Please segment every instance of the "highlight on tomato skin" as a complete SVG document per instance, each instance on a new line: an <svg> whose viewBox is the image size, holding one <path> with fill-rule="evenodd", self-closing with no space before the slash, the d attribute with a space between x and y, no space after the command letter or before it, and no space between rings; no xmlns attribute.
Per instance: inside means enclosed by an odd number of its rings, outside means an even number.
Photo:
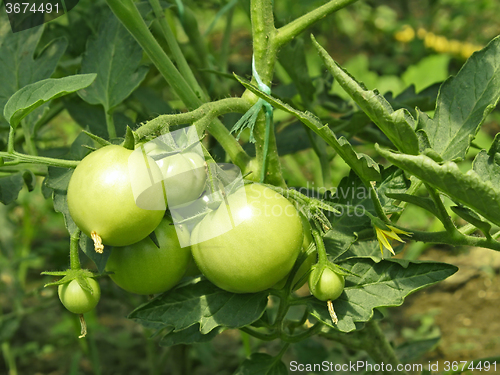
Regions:
<svg viewBox="0 0 500 375"><path fill-rule="evenodd" d="M303 230L301 218L293 205L283 196L260 184L248 184L227 197L227 204L220 205L218 209L209 213L192 231L191 238L193 256L200 271L214 284L225 290L236 293L250 293L264 290L273 286L290 272L303 244ZM228 208L236 225L232 228ZM212 237L215 232L218 236Z"/></svg>

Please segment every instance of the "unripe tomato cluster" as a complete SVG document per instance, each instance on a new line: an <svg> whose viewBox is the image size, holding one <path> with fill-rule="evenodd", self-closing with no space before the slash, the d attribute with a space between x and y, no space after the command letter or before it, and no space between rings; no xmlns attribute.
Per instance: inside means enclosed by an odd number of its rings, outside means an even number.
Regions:
<svg viewBox="0 0 500 375"><path fill-rule="evenodd" d="M99 238L104 246L114 246L106 267L113 282L128 292L147 295L162 293L174 287L186 273L189 265L191 275L199 269L210 281L224 290L236 293L253 293L273 287L282 287L300 252L305 251L312 241L309 223L286 198L261 184L244 185L228 195L218 207L211 207L211 211L189 231L187 227L174 225L163 209L142 209L145 198L152 208L158 199L174 200L176 207L181 206L199 198L205 188L206 176L203 157L195 153L175 155L158 164L153 158L163 150L150 149L146 160L151 176L161 175L164 179L162 183L150 188L139 207L132 186L142 175L132 176L133 151L119 146L109 145L91 153L80 162L73 174L68 187L68 206L70 214L77 225L87 236ZM59 287L59 298L70 311L81 314L93 308L99 299L100 293L99 286L94 279L88 279L94 293L84 289L74 280ZM315 290L321 300L324 294L332 298L330 279L337 283L333 289L339 289L336 277L325 272ZM299 280L304 280L311 267L316 261L316 252L309 255L296 274L292 285L297 289ZM179 170L189 172L178 174ZM193 245L181 247L188 243Z"/></svg>

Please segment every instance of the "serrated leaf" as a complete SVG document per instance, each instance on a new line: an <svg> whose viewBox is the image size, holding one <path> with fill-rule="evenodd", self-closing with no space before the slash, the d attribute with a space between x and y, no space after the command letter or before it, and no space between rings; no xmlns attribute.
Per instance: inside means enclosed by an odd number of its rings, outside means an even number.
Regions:
<svg viewBox="0 0 500 375"><path fill-rule="evenodd" d="M371 319L375 308L386 306L400 306L403 302L405 297L418 290L441 281L455 273L458 269L456 266L444 263L432 262L413 262L397 259L383 260L377 263L368 258L351 258L338 264L361 277L347 276L344 290L340 297L334 301L334 307L339 321L337 325L333 325L325 302L320 301L313 297L308 300L308 305L311 310L311 314L324 323L343 332L349 332L355 329L354 322L365 322Z"/></svg>
<svg viewBox="0 0 500 375"><path fill-rule="evenodd" d="M416 156L396 153L382 149L376 145L377 151L390 162L413 175L449 196L453 200L462 204L472 209L485 218L500 226L500 209L500 191L488 181L484 181L475 171L471 170L464 174L460 170L454 162L447 162L442 165L437 163L427 156L422 155Z"/></svg>
<svg viewBox="0 0 500 375"><path fill-rule="evenodd" d="M82 60L82 73L97 73L98 77L90 87L78 93L82 99L91 104L102 104L107 112L118 105L134 91L144 79L149 69L147 66L139 66L143 53L142 49L131 35L112 13L108 18L102 20L97 37L90 40Z"/></svg>
<svg viewBox="0 0 500 375"><path fill-rule="evenodd" d="M313 46L314 44L327 68L343 88L398 149L409 154L418 154L419 149L417 137L415 133L415 121L409 112L405 108L394 111L386 99L375 90L368 90L339 66L317 42L312 35Z"/></svg>
<svg viewBox="0 0 500 375"><path fill-rule="evenodd" d="M160 346L171 346L181 344L187 345L197 343L206 342L210 341L216 336L223 330L221 327L213 329L213 330L206 334L202 334L200 330L200 326L201 325L197 324L190 327L177 332L170 332L163 337L160 341Z"/></svg>
<svg viewBox="0 0 500 375"><path fill-rule="evenodd" d="M485 150L481 150L476 156L473 162L473 170L481 177L483 181L489 181L494 186L500 186L500 154L496 153L489 155Z"/></svg>
<svg viewBox="0 0 500 375"><path fill-rule="evenodd" d="M357 154L346 140L341 143L332 131L327 125L323 125L319 118L308 112L303 112L295 109L289 105L261 91L256 87L245 81L240 77L236 76L237 80L246 88L275 107L287 112L295 116L331 146L358 175L369 181L379 181L380 177L378 167L367 155L361 154Z"/></svg>
<svg viewBox="0 0 500 375"><path fill-rule="evenodd" d="M9 99L4 108L4 116L13 128L17 127L21 120L34 110L43 104L57 98L82 89L90 85L96 78L96 74L81 74L57 79L46 79L26 86L19 90Z"/></svg>
<svg viewBox="0 0 500 375"><path fill-rule="evenodd" d="M0 60L0 107L0 120L3 115L3 109L8 100L13 94L26 85L48 78L53 74L60 58L63 54L67 47L68 43L64 38L55 39L49 42L37 55L36 59L34 58L37 47L44 30L44 26L29 29L22 32L12 33L9 22L4 11L0 13Z"/></svg>
<svg viewBox="0 0 500 375"><path fill-rule="evenodd" d="M267 354L263 353L254 353L239 366L234 375L287 375L288 371L286 366L279 358L273 357Z"/></svg>
<svg viewBox="0 0 500 375"><path fill-rule="evenodd" d="M418 126L426 132L433 150L439 154L446 161L464 158L472 140L487 116L496 106L500 98L500 36L490 42L485 48L473 54L467 61L457 75L446 80L441 87L437 101L436 110L432 119L420 112Z"/></svg>
<svg viewBox="0 0 500 375"><path fill-rule="evenodd" d="M196 324L200 324L200 332L205 335L218 327L239 328L254 322L262 316L266 307L268 294L266 291L250 294L235 294L222 290L207 280L203 279L186 285L181 285L174 289L157 297L134 310L128 317L150 327L152 323L157 329L173 327L175 332L188 328Z"/></svg>

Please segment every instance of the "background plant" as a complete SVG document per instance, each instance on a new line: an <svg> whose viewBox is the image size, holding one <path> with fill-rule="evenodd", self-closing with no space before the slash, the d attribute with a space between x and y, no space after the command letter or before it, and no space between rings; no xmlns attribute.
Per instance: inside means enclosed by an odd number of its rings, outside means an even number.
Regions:
<svg viewBox="0 0 500 375"><path fill-rule="evenodd" d="M391 41L404 24L432 29L436 35L450 33L465 22L455 2L432 2L443 17L403 18L413 8L401 9L390 2L376 5L351 1L312 2L289 10L278 2L255 0L248 2L177 2L85 1L68 14L68 23L60 21L12 35L2 9L0 28L1 80L0 107L4 108L1 126L0 199L2 203L2 296L1 337L5 366L13 373L22 373L31 354L53 353L71 338L63 334L72 323L69 317L51 327L57 333L53 342L39 341L32 334L44 324L29 318L57 309L53 291L40 289L47 280L37 274L44 269L65 269L68 239L60 216L50 215L51 197L55 211L63 213L70 233L72 225L65 204L65 193L72 169L91 149L107 143L148 140L176 126L193 122L200 135L209 132L204 142L215 161L230 161L258 180L264 169L266 182L279 190L288 187L308 187L310 195L319 196L318 187L335 188L340 192L357 191L356 196L326 194L322 199L345 212L357 205L369 214L361 217L328 214L330 228L322 237L329 260L354 273L346 278L346 290L334 304L340 322L333 326L325 304L310 296L291 294L291 284L280 290L269 290L248 296L224 293L204 279L193 279L150 301L113 289L103 277L103 298L111 301L100 318L116 319L115 308L144 325L144 336L121 327L139 327L119 319L117 324L128 340L105 343L117 348L117 358L137 345L149 355L147 363L136 364L138 373L148 366L149 373L161 373L168 362L172 372L187 373L217 349L213 346L189 345L213 340L232 329L240 329L242 345L241 363L232 363L227 370L242 373L257 368L286 373L285 357L290 345L298 348L312 337L323 337L341 344L358 354L334 358L366 358L374 362L399 363L398 355L378 325L386 306L400 306L408 294L442 280L457 271L454 265L396 258L382 257L374 228L385 229L387 224L412 233L408 240L457 246L479 246L498 251L499 202L496 127L477 133L481 125L499 117L493 110L499 98L498 38L470 58L455 78L446 81L437 93L441 81L463 64L462 56L427 55L425 40L416 38L404 44ZM76 343L66 367L75 373L80 364L87 371L100 372L104 360L100 352L110 328L89 316L90 340ZM246 130L238 143L229 130L261 98L274 106L274 123L266 148L266 120L261 111L254 126L255 143L251 143ZM406 210L428 211L431 223L424 228L398 223ZM82 235L80 247L96 264L84 260L84 266L102 271L106 258L95 255L89 241ZM436 341L423 339L405 343L408 353L418 346L429 350ZM252 337L277 344L267 354L257 353L258 345ZM250 65L253 57L257 74L271 90L271 95L259 89ZM345 65L355 78L380 92L367 90L331 58L349 60ZM159 344L173 349L159 349L144 337L159 330ZM251 305L252 314L235 314L231 304ZM214 315L204 315L199 311L214 305L226 307ZM495 34L470 41L484 46ZM496 3L485 1L479 5L488 13ZM316 202L300 196L306 210ZM166 315L175 298L177 314ZM372 59L377 44L388 46ZM419 62L405 71L408 61ZM338 39L330 44L332 30ZM420 250L413 248L414 259Z"/></svg>

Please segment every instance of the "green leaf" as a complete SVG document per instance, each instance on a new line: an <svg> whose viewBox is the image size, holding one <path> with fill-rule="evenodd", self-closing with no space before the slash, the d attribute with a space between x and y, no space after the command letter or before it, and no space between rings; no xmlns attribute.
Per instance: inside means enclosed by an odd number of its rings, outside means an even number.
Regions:
<svg viewBox="0 0 500 375"><path fill-rule="evenodd" d="M344 291L340 297L334 301L334 308L339 320L338 325L333 325L325 302L320 301L313 297L308 298L308 305L311 310L311 314L327 325L344 332L349 332L355 330L354 322L365 322L371 319L375 308L387 306L399 306L404 302L404 298L410 294L425 287L441 281L455 273L458 269L456 266L444 263L432 262L413 262L397 259L383 260L377 263L370 258L350 258L338 264L357 275L361 275L363 277L347 276Z"/></svg>
<svg viewBox="0 0 500 375"><path fill-rule="evenodd" d="M482 219L479 215L470 209L466 207L460 206L451 206L452 211L460 217L466 221L472 224L479 229L484 233L486 237L490 237L491 224Z"/></svg>
<svg viewBox="0 0 500 375"><path fill-rule="evenodd" d="M138 66L141 62L143 53L142 49L131 35L112 13L108 18L102 20L97 37L90 40L87 45L87 49L82 60L82 73L97 73L97 79L90 87L78 93L80 97L90 104L102 104L107 112L115 107L128 97L139 85L145 77L149 69L147 66Z"/></svg>
<svg viewBox="0 0 500 375"><path fill-rule="evenodd" d="M309 70L307 64L304 46L304 42L301 37L285 45L279 52L279 59L280 63L292 80L306 107L312 102L316 90L309 75Z"/></svg>
<svg viewBox="0 0 500 375"><path fill-rule="evenodd" d="M69 211L67 201L67 191L63 190L54 190L53 195L53 205L55 211L63 214L66 227L70 235L74 234L79 229L71 217Z"/></svg>
<svg viewBox="0 0 500 375"><path fill-rule="evenodd" d="M401 363L409 363L414 361L418 361L422 356L432 349L439 343L440 337L433 338L407 342L402 345L395 348L396 354Z"/></svg>
<svg viewBox="0 0 500 375"><path fill-rule="evenodd" d="M311 144L308 136L303 124L299 122L295 122L288 125L283 129L278 130L276 134L276 140L278 152L280 156L291 154L310 148ZM254 149L256 147L251 147Z"/></svg>
<svg viewBox="0 0 500 375"><path fill-rule="evenodd" d="M471 170L464 174L460 170L454 162L447 162L442 165L437 163L427 156L422 155L416 156L396 153L382 149L376 145L377 151L389 161L399 167L446 194L454 201L459 202L472 209L485 218L500 226L500 196L500 191L489 181L484 181L475 171Z"/></svg>
<svg viewBox="0 0 500 375"><path fill-rule="evenodd" d="M79 244L80 248L87 256L89 258L94 262L97 268L99 273L102 274L105 270L106 264L108 259L111 254L113 248L110 246L104 246L103 253L98 253L95 251L94 244L93 240L87 236L83 233L81 233L80 238Z"/></svg>
<svg viewBox="0 0 500 375"><path fill-rule="evenodd" d="M158 329L174 327L174 332L181 331L199 323L201 334L207 334L217 327L238 328L251 324L260 318L265 311L268 293L266 291L250 294L236 294L224 291L205 279L197 279L192 283L181 285L170 291L159 296L135 309L128 317L150 327L153 326Z"/></svg>
<svg viewBox="0 0 500 375"><path fill-rule="evenodd" d="M415 121L409 112L405 109L394 111L386 99L375 90L367 90L363 85L359 83L336 63L320 45L316 41L313 36L311 36L313 43L323 60L327 68L343 88L398 149L409 154L418 154L419 149L418 144L418 140L414 130L415 126Z"/></svg>
<svg viewBox="0 0 500 375"><path fill-rule="evenodd" d="M160 346L171 346L181 344L187 345L195 343L207 342L211 340L220 333L221 333L223 329L219 327L214 329L205 335L201 333L199 324L195 324L195 325L177 332L171 332L167 334L162 338L160 342Z"/></svg>
<svg viewBox="0 0 500 375"><path fill-rule="evenodd" d="M321 121L310 112L303 112L295 109L282 101L263 92L256 87L245 81L240 77L236 76L237 79L243 86L256 95L270 103L273 107L278 108L295 116L330 145L358 175L369 181L379 181L380 177L378 165L368 156L364 154L360 154L356 153L348 141L343 138L337 139L335 135L327 125L323 125Z"/></svg>
<svg viewBox="0 0 500 375"><path fill-rule="evenodd" d="M55 70L59 60L68 46L67 40L63 38L55 39L51 41L40 51L36 55L36 59L34 58L37 47L44 30L44 26L37 27L16 33L12 33L9 21L6 16L5 12L0 12L0 97L0 121L3 114L3 109L9 98L16 92L23 87L27 85L50 77Z"/></svg>
<svg viewBox="0 0 500 375"><path fill-rule="evenodd" d="M392 199L407 202L423 208L433 214L434 216L439 217L440 213L437 209L433 200L429 198L416 196L407 194L395 193L386 193L387 196Z"/></svg>
<svg viewBox="0 0 500 375"><path fill-rule="evenodd" d="M234 375L287 375L288 371L286 366L279 358L273 357L267 354L263 353L254 353L239 366Z"/></svg>
<svg viewBox="0 0 500 375"><path fill-rule="evenodd" d="M16 200L25 183L25 173L33 173L26 170L25 171L21 171L6 177L0 177L0 202L6 205Z"/></svg>
<svg viewBox="0 0 500 375"><path fill-rule="evenodd" d="M489 155L485 150L481 150L476 156L473 162L473 170L481 177L483 181L489 181L494 186L500 186L500 154L496 153Z"/></svg>
<svg viewBox="0 0 500 375"><path fill-rule="evenodd" d="M490 42L485 48L473 54L464 65L457 75L446 80L440 88L435 113L432 119L423 113L419 115L418 126L426 132L432 149L440 155L446 161L464 158L473 139L488 114L494 109L500 98L500 60L498 56L500 52L500 36Z"/></svg>
<svg viewBox="0 0 500 375"><path fill-rule="evenodd" d="M377 263L384 259L391 258L393 254L387 249L383 247L383 256L380 250L380 246L378 240L372 241L359 241L353 244L348 250L338 257L335 261L340 262L347 259L358 257L365 258L369 258ZM404 248L404 243L393 247L395 254L402 252Z"/></svg>
<svg viewBox="0 0 500 375"><path fill-rule="evenodd" d="M106 122L106 118L101 106L97 105L91 105L78 98L65 98L63 103L71 116L83 129L87 129L94 134L104 139L108 139L108 132ZM120 136L125 134L127 124L131 124L134 122L121 112L114 111L113 115L113 119L117 134Z"/></svg>
<svg viewBox="0 0 500 375"><path fill-rule="evenodd" d="M382 171L382 181L376 185L376 189L378 197L384 210L387 214L401 211L396 205L396 200L388 196L392 193L404 193L409 188L410 184L409 180L405 176L402 170L394 166L390 166Z"/></svg>
<svg viewBox="0 0 500 375"><path fill-rule="evenodd" d="M96 78L96 74L83 74L54 79L47 79L25 86L14 94L7 102L4 109L4 116L13 128L17 127L21 120L34 110L43 104L57 98L82 89L90 85Z"/></svg>

